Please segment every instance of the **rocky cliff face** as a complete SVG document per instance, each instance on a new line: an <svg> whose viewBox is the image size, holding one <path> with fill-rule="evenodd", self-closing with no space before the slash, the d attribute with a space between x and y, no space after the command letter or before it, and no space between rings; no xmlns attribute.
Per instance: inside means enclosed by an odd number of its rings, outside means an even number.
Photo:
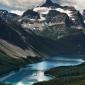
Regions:
<svg viewBox="0 0 85 85"><path fill-rule="evenodd" d="M39 13L29 9L30 10L28 10L25 12L24 13L22 16L25 17L26 15L26 18L33 19L40 19Z"/></svg>
<svg viewBox="0 0 85 85"><path fill-rule="evenodd" d="M71 29L74 30L73 32L72 30L73 34L75 31L75 30L78 31L79 33L79 30L84 29L85 25L84 24L84 20L82 16L78 10L77 10L73 7L65 6L61 6L57 4L52 2L51 0L47 0L42 6L34 8L33 10L32 8L32 12L36 12L37 14L38 15L33 14L33 15L28 12L29 13L25 12L24 15L25 13L25 17L29 15L29 14L33 16L31 17L27 19L28 18L24 18L20 21L22 22L22 27L29 29L30 29L36 33L36 34L40 36L48 37L50 38L51 36L53 39L62 38L60 37L67 36L69 34L69 30ZM48 31L48 34L46 35L43 33L47 33ZM57 37L53 38L52 36L56 36ZM53 32L54 32L55 35L53 35L52 31ZM38 17L36 18L32 19L34 18L32 17ZM49 31L49 27L50 29L51 27L50 32ZM48 29L46 29L47 27Z"/></svg>
<svg viewBox="0 0 85 85"><path fill-rule="evenodd" d="M84 24L85 22L85 10L83 10L83 14Z"/></svg>
<svg viewBox="0 0 85 85"><path fill-rule="evenodd" d="M70 36L75 36L73 37L77 36L76 37L81 34L85 35L84 34L84 29L85 25L84 24L84 20L82 16L79 11L74 8L75 7L67 6L61 6L57 4L52 2L51 0L47 0L42 6L34 8L34 9L31 10L35 12L41 17L36 19L28 18L30 19L24 18L20 21L24 21L22 23L22 27L23 27L27 30L29 29L37 35L39 36L53 40L55 43L55 41L59 41L61 38L61 40L67 37L68 37L69 41L68 39L67 42L70 41ZM61 42L65 43L66 43L66 41L64 42L64 40ZM27 12L25 16L29 15L28 14ZM76 42L74 38L74 43ZM55 45L56 49L58 48ZM68 49L70 48L68 45ZM62 45L61 49L63 47ZM82 42L81 39L80 41ZM71 51L70 49L69 51ZM45 42L44 43L45 45ZM74 46L75 48L75 45Z"/></svg>

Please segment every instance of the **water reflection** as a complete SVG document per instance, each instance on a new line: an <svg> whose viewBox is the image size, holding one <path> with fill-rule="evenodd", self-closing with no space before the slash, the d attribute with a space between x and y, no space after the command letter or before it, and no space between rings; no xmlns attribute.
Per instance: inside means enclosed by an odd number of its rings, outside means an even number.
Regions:
<svg viewBox="0 0 85 85"><path fill-rule="evenodd" d="M50 77L45 75L43 71L38 71L34 73L30 76L25 77L25 78L16 84L17 85L32 85L35 81L35 83L38 82L42 81L46 81L53 78Z"/></svg>
<svg viewBox="0 0 85 85"><path fill-rule="evenodd" d="M51 77L46 76L43 71L38 71L36 74L36 78L38 82L41 81L46 81L52 78Z"/></svg>
<svg viewBox="0 0 85 85"><path fill-rule="evenodd" d="M30 66L32 67L29 67L33 70L40 70L44 71L50 69L54 67L65 66L71 66L78 65L84 62L85 62L83 59L76 59L62 58L51 58L49 59L48 59L42 62L35 64L31 64Z"/></svg>

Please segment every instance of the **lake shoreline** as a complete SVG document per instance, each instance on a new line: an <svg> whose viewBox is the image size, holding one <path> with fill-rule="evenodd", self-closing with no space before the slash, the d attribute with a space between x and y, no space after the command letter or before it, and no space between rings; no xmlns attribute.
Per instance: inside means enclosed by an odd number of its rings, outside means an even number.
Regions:
<svg viewBox="0 0 85 85"><path fill-rule="evenodd" d="M28 69L29 70L30 68L27 68L31 65L33 66L32 69L37 70L40 69L42 71L43 70L44 71L45 76L48 76L49 77L51 76L54 79L56 78L55 75L49 73L50 70L55 69L57 68L57 69L63 67L65 68L65 67L69 67L73 61L73 65L80 65L80 63L83 63L83 60L85 62L84 59L68 58L67 57L66 58L64 57L62 58L61 56L58 58L58 56L57 57L52 57L54 59L52 60L48 58L48 59L45 60L41 62L39 61L31 64L27 64L23 66L22 68L18 69L19 70L13 71L14 72L2 78L2 81L6 80L8 78L10 77L11 78L11 76L16 75L17 71L22 73L22 71L25 71L23 69ZM47 66L46 61L49 61L49 62L47 62L47 63L49 63L49 65L48 66L51 65L52 66L54 64L54 66L57 65L56 67L51 67L49 69L48 68L43 68L43 69L41 68L41 69L39 68L36 69L36 67L44 67L42 65L46 65ZM65 66L62 63L61 66L59 66L57 65L58 62L63 62L65 64ZM65 62L67 62L67 65L65 64ZM5 83L0 81L1 83ZM50 64L51 61L52 65ZM49 80L50 82L52 79ZM39 79L39 80L42 80L42 79ZM40 64L40 66L38 64ZM46 69L48 69L48 71ZM52 62L55 62L55 63ZM55 58L57 58L55 59ZM74 63L74 62L76 62ZM79 62L81 62L79 63ZM42 73L41 74L42 75ZM60 57L61 57L61 58ZM57 63L56 62L57 62ZM34 65L34 66L33 65ZM50 69L51 68L51 69ZM38 74L39 75L39 74ZM43 80L44 81L44 80ZM48 80L47 80L48 81ZM35 84L34 85L35 85Z"/></svg>
<svg viewBox="0 0 85 85"><path fill-rule="evenodd" d="M17 72L22 70L23 69L28 65L33 63L37 63L42 61L44 59L38 58L34 57L36 58L32 58L26 61L26 63L22 63L22 65L16 67L16 69L12 70L11 72L11 70L8 72L4 74L0 75L0 83L5 83L2 81L9 77L13 75ZM34 60L31 60L32 59ZM37 61L37 59L38 59L38 60ZM31 63L31 61L32 61L32 62Z"/></svg>
<svg viewBox="0 0 85 85"><path fill-rule="evenodd" d="M85 83L85 75L84 71L85 67L85 62L81 64L76 66L66 66L56 67L49 70L44 73L47 75L51 75L55 77L54 79L47 81L39 82L32 85L82 85L80 84L84 85Z"/></svg>

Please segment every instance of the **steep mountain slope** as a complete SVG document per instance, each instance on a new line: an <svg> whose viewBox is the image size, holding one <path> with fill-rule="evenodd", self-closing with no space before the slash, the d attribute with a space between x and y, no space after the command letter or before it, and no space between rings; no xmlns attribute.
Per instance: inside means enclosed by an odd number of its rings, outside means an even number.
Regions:
<svg viewBox="0 0 85 85"><path fill-rule="evenodd" d="M28 11L27 9L27 11L23 13L23 18L25 15L27 19L28 18L31 19L29 18L34 19L39 19L40 17L38 13L34 11L29 9Z"/></svg>
<svg viewBox="0 0 85 85"><path fill-rule="evenodd" d="M0 64L1 62L0 67L1 71L0 69L0 75L2 75L10 72L11 71L19 69L19 68L28 63L31 63L36 62L40 60L40 58L39 58L41 54L34 48L30 45L32 44L28 42L30 41L31 43L30 39L34 40L32 39L34 39L33 36L31 36L31 31L29 31L30 33L28 33L22 28L21 27L18 22L18 25L16 20L11 20L11 21L7 19L7 16L5 20L4 17L6 14L2 16L0 16ZM25 36L28 36L26 38L28 39L26 40L25 41Z"/></svg>

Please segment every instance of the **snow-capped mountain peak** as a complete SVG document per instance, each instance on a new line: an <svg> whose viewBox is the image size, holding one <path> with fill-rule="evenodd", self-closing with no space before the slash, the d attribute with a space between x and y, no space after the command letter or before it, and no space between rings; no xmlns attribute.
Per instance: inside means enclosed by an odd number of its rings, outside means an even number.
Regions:
<svg viewBox="0 0 85 85"><path fill-rule="evenodd" d="M73 27L78 26L79 26L79 27L83 25L84 27L84 22L82 16L79 11L74 8L75 7L69 6L61 6L58 4L54 3L50 0L46 0L46 2L41 6L36 7L30 10L27 10L23 15L24 19L23 17L22 21L26 20L26 23L24 23L26 28L33 28L34 29L39 28L39 29L44 27L42 26L50 26L55 25L62 24L66 25L64 24L71 26L75 26ZM26 25L27 23L27 27Z"/></svg>

